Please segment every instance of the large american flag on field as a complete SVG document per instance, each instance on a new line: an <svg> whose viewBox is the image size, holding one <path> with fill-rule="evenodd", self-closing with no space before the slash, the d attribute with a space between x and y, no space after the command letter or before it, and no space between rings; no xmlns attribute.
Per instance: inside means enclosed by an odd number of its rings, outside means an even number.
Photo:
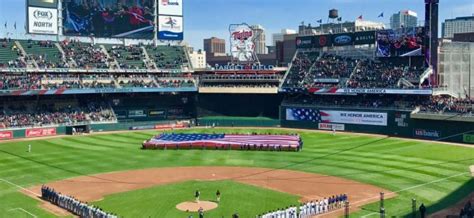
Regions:
<svg viewBox="0 0 474 218"><path fill-rule="evenodd" d="M300 145L300 137L296 135L263 135L241 134L177 134L173 133L171 134L163 134L153 137L148 143L159 145L186 145L197 144L220 145L273 145L290 146L292 147Z"/></svg>
<svg viewBox="0 0 474 218"><path fill-rule="evenodd" d="M332 122L329 119L330 114L328 114L325 112L319 110L308 108L287 108L286 111L286 119L290 121L304 121L319 122L328 123Z"/></svg>

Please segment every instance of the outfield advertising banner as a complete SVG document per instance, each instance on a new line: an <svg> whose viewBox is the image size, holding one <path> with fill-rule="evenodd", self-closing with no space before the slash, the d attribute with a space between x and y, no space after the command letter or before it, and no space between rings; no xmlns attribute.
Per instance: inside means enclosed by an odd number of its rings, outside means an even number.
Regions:
<svg viewBox="0 0 474 218"><path fill-rule="evenodd" d="M335 34L331 35L331 39L333 46L344 46L353 45L354 43L354 35L351 33L343 33L339 34Z"/></svg>
<svg viewBox="0 0 474 218"><path fill-rule="evenodd" d="M158 14L163 15L167 15L182 16L183 14L183 9L182 5L183 1L181 0L158 0Z"/></svg>
<svg viewBox="0 0 474 218"><path fill-rule="evenodd" d="M182 40L184 39L183 28L183 17L173 16L166 16L160 15L158 18L158 39L163 40Z"/></svg>
<svg viewBox="0 0 474 218"><path fill-rule="evenodd" d="M437 139L441 137L441 132L436 130L419 129L415 129L414 132L414 136L416 137L430 139Z"/></svg>
<svg viewBox="0 0 474 218"><path fill-rule="evenodd" d="M383 126L387 126L388 117L387 113L370 112L348 111L322 110L313 109L309 108L286 108L286 120L293 121L307 121L321 123L336 123L345 124L368 125Z"/></svg>
<svg viewBox="0 0 474 218"><path fill-rule="evenodd" d="M463 137L463 142L467 143L474 144L474 134L464 134Z"/></svg>
<svg viewBox="0 0 474 218"><path fill-rule="evenodd" d="M367 31L365 32L357 32L353 33L354 35L354 45L360 45L371 44L375 44L376 38L376 32L374 31Z"/></svg>
<svg viewBox="0 0 474 218"><path fill-rule="evenodd" d="M376 31L366 31L364 32L346 33L342 33L330 35L307 36L297 37L296 40L296 47L300 49L317 48L336 46L361 45L371 44L375 44L376 40Z"/></svg>
<svg viewBox="0 0 474 218"><path fill-rule="evenodd" d="M57 128L41 128L37 129L26 129L25 131L25 135L27 138L34 137L54 136L57 134L56 129Z"/></svg>
<svg viewBox="0 0 474 218"><path fill-rule="evenodd" d="M13 131L0 131L0 140L4 140L13 139Z"/></svg>
<svg viewBox="0 0 474 218"><path fill-rule="evenodd" d="M345 129L345 125L343 124L326 123L319 123L318 125L318 129L323 130L329 130L344 131Z"/></svg>
<svg viewBox="0 0 474 218"><path fill-rule="evenodd" d="M28 33L33 34L58 34L58 10L49 8L32 7L28 7Z"/></svg>
<svg viewBox="0 0 474 218"><path fill-rule="evenodd" d="M313 36L304 36L302 37L297 37L296 40L296 47L299 48L313 48L315 45L315 37Z"/></svg>
<svg viewBox="0 0 474 218"><path fill-rule="evenodd" d="M321 94L328 95L332 94L337 95L346 95L369 94L394 94L415 95L430 95L434 92L433 91L432 89L382 89L378 88L372 89L359 89L339 88L310 88L307 90L309 93L316 94Z"/></svg>

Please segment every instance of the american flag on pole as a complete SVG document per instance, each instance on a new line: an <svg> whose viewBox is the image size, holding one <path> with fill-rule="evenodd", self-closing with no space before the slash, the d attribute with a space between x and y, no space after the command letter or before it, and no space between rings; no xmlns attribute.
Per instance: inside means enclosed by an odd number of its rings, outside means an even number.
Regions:
<svg viewBox="0 0 474 218"><path fill-rule="evenodd" d="M178 134L172 133L170 134L161 134L150 139L146 144L159 145L191 145L195 144L204 145L258 145L256 146L262 145L285 146L296 147L300 145L300 137L296 135L263 135L241 134Z"/></svg>

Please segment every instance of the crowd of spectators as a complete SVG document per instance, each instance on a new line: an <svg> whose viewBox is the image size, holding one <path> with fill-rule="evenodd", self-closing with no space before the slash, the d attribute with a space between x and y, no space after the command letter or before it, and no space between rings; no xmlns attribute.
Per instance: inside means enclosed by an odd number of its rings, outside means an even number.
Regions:
<svg viewBox="0 0 474 218"><path fill-rule="evenodd" d="M26 45L26 49L31 50L37 50L30 54L27 52L26 60L34 60L40 69L63 68L68 68L69 64L62 61L62 54L56 47L54 42L48 40L34 41L30 39L26 41ZM43 48L45 52L41 52Z"/></svg>
<svg viewBox="0 0 474 218"><path fill-rule="evenodd" d="M0 41L0 68L25 68L26 66L26 62L22 59L22 55L20 49L14 43L14 41L9 38L1 38ZM7 58L8 59L3 59L3 58Z"/></svg>
<svg viewBox="0 0 474 218"><path fill-rule="evenodd" d="M106 54L104 52L101 47L90 44L84 43L77 41L72 40L72 41L65 40L60 43L61 47L65 54L66 59L70 62L74 62L77 64L76 68L93 69L91 68L105 69L109 69L109 61Z"/></svg>
<svg viewBox="0 0 474 218"><path fill-rule="evenodd" d="M70 124L74 124L86 122L109 122L117 120L111 108L105 103L92 101L88 103L75 105L72 103L66 106L61 107L54 104L39 104L35 106L27 105L19 103L10 105L0 112L0 128L11 128L34 127L50 126L55 125Z"/></svg>
<svg viewBox="0 0 474 218"><path fill-rule="evenodd" d="M192 87L196 85L194 80L192 79L171 78L167 79L160 78L156 78L156 81L158 85L158 87L165 88L171 88L188 87Z"/></svg>
<svg viewBox="0 0 474 218"><path fill-rule="evenodd" d="M386 108L409 109L414 109L416 103L419 102L426 101L429 97L411 96L403 96L395 95L391 96L367 95L360 95L356 97L352 96L342 96L320 95L292 95L288 96L284 99L283 104L292 105L313 105L331 107L343 107L376 108Z"/></svg>
<svg viewBox="0 0 474 218"><path fill-rule="evenodd" d="M131 88L129 87L142 88L157 88L158 86L159 85L154 82L154 80L153 76L149 75L120 75L122 76L117 76L115 77L121 87L126 87Z"/></svg>
<svg viewBox="0 0 474 218"><path fill-rule="evenodd" d="M324 53L319 57L316 52L298 52L293 62L283 86L284 88L297 89L306 89L315 87L322 88L335 87L346 88L406 88L410 86L399 84L400 79L404 78L412 82L418 83L420 76L424 73L424 68L420 67L404 65L400 63L393 63L386 61L363 59L355 59Z"/></svg>
<svg viewBox="0 0 474 218"><path fill-rule="evenodd" d="M429 101L423 102L420 106L420 111L430 113L446 113L467 114L472 115L474 104L474 99L462 98L455 98L448 96L432 96Z"/></svg>
<svg viewBox="0 0 474 218"><path fill-rule="evenodd" d="M470 100L467 98L455 98L448 96L426 96L408 95L404 96L400 95L359 95L356 97L350 96L315 95L311 94L303 95L299 94L297 95L288 95L283 102L284 105L308 105L324 107L371 108L393 108L407 110L414 110L418 107L420 112L429 113L445 113L471 115L474 109L474 99Z"/></svg>
<svg viewBox="0 0 474 218"><path fill-rule="evenodd" d="M146 67L144 55L142 51L141 45L131 45L127 46L119 45L115 45L108 49L109 54L118 61L119 65L121 69L146 69Z"/></svg>
<svg viewBox="0 0 474 218"><path fill-rule="evenodd" d="M309 75L312 79L321 78L332 78L336 79L343 78L348 78L357 64L357 61L352 59L334 55L325 54L315 62L312 70Z"/></svg>
<svg viewBox="0 0 474 218"><path fill-rule="evenodd" d="M461 210L459 214L459 218L474 218L474 208L470 201L469 200Z"/></svg>
<svg viewBox="0 0 474 218"><path fill-rule="evenodd" d="M43 185L41 188L41 198L58 206L80 217L103 218L117 218L118 216L112 213L104 212L101 208L93 206L88 205L87 202L83 202L73 197L62 194L51 188Z"/></svg>
<svg viewBox="0 0 474 218"><path fill-rule="evenodd" d="M290 72L289 72L285 81L284 84L285 87L293 87L297 88L304 87L304 83L305 79L315 60L318 58L319 54L318 52L297 52L296 56L291 65Z"/></svg>
<svg viewBox="0 0 474 218"><path fill-rule="evenodd" d="M108 69L113 70L122 69L126 70L147 69L152 70L163 69L167 69L171 70L180 69L189 63L185 50L182 46L146 45L97 44L68 39L58 42L47 40L13 40L9 38L0 38L0 68L28 68L51 69L66 69L73 68L90 70L91 69Z"/></svg>
<svg viewBox="0 0 474 218"><path fill-rule="evenodd" d="M86 89L109 88L168 88L191 87L195 86L195 80L190 77L163 77L162 75L142 74L112 75L114 74L30 74L0 74L0 90L44 90L67 89Z"/></svg>
<svg viewBox="0 0 474 218"><path fill-rule="evenodd" d="M403 78L404 72L404 68L390 63L385 63L368 60L364 60L359 63L355 73L353 75L347 85L350 88L396 88L398 84L399 79Z"/></svg>

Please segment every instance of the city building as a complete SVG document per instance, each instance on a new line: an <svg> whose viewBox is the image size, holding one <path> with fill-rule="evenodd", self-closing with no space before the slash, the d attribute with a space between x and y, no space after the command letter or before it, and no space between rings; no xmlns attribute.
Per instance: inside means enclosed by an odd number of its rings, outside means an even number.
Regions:
<svg viewBox="0 0 474 218"><path fill-rule="evenodd" d="M474 42L474 32L470 32L468 33L455 33L453 38L452 41L455 42Z"/></svg>
<svg viewBox="0 0 474 218"><path fill-rule="evenodd" d="M209 56L224 56L226 53L226 44L225 39L221 39L216 37L212 37L208 39L204 39L203 44L204 51L206 51L206 54Z"/></svg>
<svg viewBox="0 0 474 218"><path fill-rule="evenodd" d="M252 25L251 27L253 31L254 36L256 37L254 42L255 44L255 50L256 54L267 54L266 41L265 29L260 25Z"/></svg>
<svg viewBox="0 0 474 218"><path fill-rule="evenodd" d="M412 27L416 27L418 22L418 20L417 13L413 11L409 10L402 10L397 13L393 14L390 18L390 25L392 29L398 29L404 27L408 27L406 28Z"/></svg>
<svg viewBox="0 0 474 218"><path fill-rule="evenodd" d="M385 25L383 23L363 20L358 19L355 21L349 21L338 23L329 23L321 24L316 27L312 27L311 24L305 25L300 25L299 28L298 33L300 36L317 35L330 34L334 34L348 32L356 32L365 31L385 29Z"/></svg>
<svg viewBox="0 0 474 218"><path fill-rule="evenodd" d="M468 16L464 17L459 17L452 19L446 19L442 24L442 37L445 38L453 38L455 33L461 33L474 32L474 16Z"/></svg>
<svg viewBox="0 0 474 218"><path fill-rule="evenodd" d="M445 94L447 94L461 98L474 95L474 63L474 43L470 42L450 42L450 40L445 40L440 43L439 51L438 68L439 85L442 87L446 87Z"/></svg>
<svg viewBox="0 0 474 218"><path fill-rule="evenodd" d="M283 41L277 41L276 48L275 47L276 59L277 61L279 66L288 66L291 62L296 52L296 38L299 34L287 34L283 36Z"/></svg>
<svg viewBox="0 0 474 218"><path fill-rule="evenodd" d="M296 30L288 29L282 29L280 33L276 33L272 34L272 46L276 46L276 42L279 41L283 41L284 39L284 35L290 34L294 34L298 32Z"/></svg>
<svg viewBox="0 0 474 218"><path fill-rule="evenodd" d="M200 50L196 51L190 51L188 52L190 61L192 65L193 69L205 69L207 66L206 51Z"/></svg>

